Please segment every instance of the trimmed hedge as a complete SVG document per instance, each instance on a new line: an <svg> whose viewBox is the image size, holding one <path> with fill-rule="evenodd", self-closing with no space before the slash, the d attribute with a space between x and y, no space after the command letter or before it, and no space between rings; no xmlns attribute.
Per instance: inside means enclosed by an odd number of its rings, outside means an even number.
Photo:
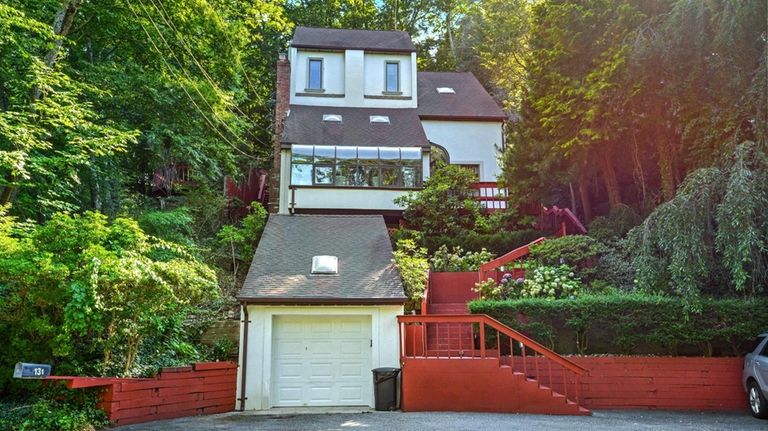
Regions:
<svg viewBox="0 0 768 431"><path fill-rule="evenodd" d="M758 333L768 330L768 299L703 299L700 313L686 312L684 303L678 298L632 294L584 296L573 299L550 300L546 299L526 299L499 301L478 300L469 304L470 313L489 315L562 354L653 354L693 356L736 356L744 354Z"/></svg>

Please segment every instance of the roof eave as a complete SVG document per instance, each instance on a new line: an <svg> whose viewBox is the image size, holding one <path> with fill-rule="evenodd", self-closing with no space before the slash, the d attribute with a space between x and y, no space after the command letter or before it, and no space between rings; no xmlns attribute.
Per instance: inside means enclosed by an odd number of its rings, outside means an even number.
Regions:
<svg viewBox="0 0 768 431"><path fill-rule="evenodd" d="M491 122L503 122L507 120L507 116L483 116L441 115L437 115L419 114L419 118L422 120L449 121L468 121Z"/></svg>
<svg viewBox="0 0 768 431"><path fill-rule="evenodd" d="M347 46L343 47L335 46L322 45L304 44L301 43L297 44L291 44L290 47L301 49L308 49L330 51L359 50L375 53L375 52L390 53L413 53L418 51L414 48L395 48L375 47L377 48L358 46Z"/></svg>
<svg viewBox="0 0 768 431"><path fill-rule="evenodd" d="M346 298L324 297L309 297L305 298L289 297L285 298L275 297L250 297L241 295L237 297L238 301L250 304L269 305L402 305L407 301L407 297L395 298Z"/></svg>

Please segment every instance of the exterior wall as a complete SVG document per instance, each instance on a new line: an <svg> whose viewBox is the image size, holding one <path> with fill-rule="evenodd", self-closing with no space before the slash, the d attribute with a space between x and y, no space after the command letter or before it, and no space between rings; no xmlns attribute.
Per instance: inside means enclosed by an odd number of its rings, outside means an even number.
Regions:
<svg viewBox="0 0 768 431"><path fill-rule="evenodd" d="M260 410L272 408L270 383L272 379L272 331L273 317L279 315L367 315L371 316L372 344L371 369L381 367L399 367L399 334L396 316L403 313L403 305L357 306L269 306L249 305L248 353L246 368L246 410ZM241 337L240 350L241 354L240 363L243 364L243 337ZM241 379L238 377L238 398L240 393ZM373 407L373 393L371 395L371 407Z"/></svg>
<svg viewBox="0 0 768 431"><path fill-rule="evenodd" d="M344 95L345 91L345 54L342 52L332 52L295 50L295 60L291 61L292 69L292 86L291 91L292 99L292 103L296 103L293 97L297 93L303 93L307 87L308 71L308 59L313 58L323 58L322 77L322 86L324 95Z"/></svg>
<svg viewBox="0 0 768 431"><path fill-rule="evenodd" d="M369 53L359 50L346 50L345 52L311 51L289 48L289 55L291 70L290 103L299 105L341 107L396 108L416 108L416 54L387 54ZM381 98L384 87L384 65L386 60L395 60L400 62L400 82L402 94L397 97ZM311 58L323 58L323 92L315 96L307 95L305 91L308 75L307 60ZM297 93L303 93L300 97ZM376 96L372 98L364 96Z"/></svg>
<svg viewBox="0 0 768 431"><path fill-rule="evenodd" d="M448 151L451 164L480 164L480 176L479 181L484 182L496 181L501 172L497 158L503 144L502 122L450 121L423 120L422 123L428 140L443 147Z"/></svg>
<svg viewBox="0 0 768 431"><path fill-rule="evenodd" d="M366 53L364 60L364 68L365 90L364 94L367 96L381 96L385 90L385 65L387 61L398 61L400 72L399 78L400 84L400 92L402 97L412 97L413 93L411 78L411 70L412 66L411 61L411 56L406 54L401 55L391 54Z"/></svg>

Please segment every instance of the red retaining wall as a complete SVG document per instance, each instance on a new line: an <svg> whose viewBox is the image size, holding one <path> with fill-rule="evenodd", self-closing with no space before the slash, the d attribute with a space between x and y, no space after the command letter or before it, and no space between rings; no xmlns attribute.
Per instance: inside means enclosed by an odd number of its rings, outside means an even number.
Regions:
<svg viewBox="0 0 768 431"><path fill-rule="evenodd" d="M581 357L575 356L568 358L589 370L588 375L582 378L582 387L583 403L587 408L602 409L661 409L684 410L745 410L747 405L746 395L741 385L743 358L667 357L641 357L631 356Z"/></svg>
<svg viewBox="0 0 768 431"><path fill-rule="evenodd" d="M228 412L234 410L236 402L236 386L237 364L229 362L197 363L189 367L165 368L152 379L122 379L107 386L100 396L99 407L106 411L114 425L124 425L171 418Z"/></svg>
<svg viewBox="0 0 768 431"><path fill-rule="evenodd" d="M741 385L742 358L666 357L613 356L601 357L588 357L570 356L570 360L588 369L588 373L582 377L580 404L589 409L653 409L721 411L744 410L748 407L746 397ZM434 410L473 411L511 411L509 406L522 402L520 394L511 389L504 391L485 391L482 385L493 385L500 375L487 369L490 363L499 371L498 360L438 359L407 358L403 367L402 386L403 409L410 411ZM454 388L445 388L450 383ZM455 388L463 388L458 393Z"/></svg>
<svg viewBox="0 0 768 431"><path fill-rule="evenodd" d="M478 272L429 272L430 303L465 303L478 298L478 294L473 290L475 285L478 281Z"/></svg>

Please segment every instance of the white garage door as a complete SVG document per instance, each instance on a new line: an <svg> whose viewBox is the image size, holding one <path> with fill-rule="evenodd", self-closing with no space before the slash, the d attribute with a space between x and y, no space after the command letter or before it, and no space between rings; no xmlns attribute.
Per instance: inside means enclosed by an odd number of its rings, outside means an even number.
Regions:
<svg viewBox="0 0 768 431"><path fill-rule="evenodd" d="M274 406L324 406L369 405L372 396L371 357L371 316L275 316L273 323L272 397Z"/></svg>

